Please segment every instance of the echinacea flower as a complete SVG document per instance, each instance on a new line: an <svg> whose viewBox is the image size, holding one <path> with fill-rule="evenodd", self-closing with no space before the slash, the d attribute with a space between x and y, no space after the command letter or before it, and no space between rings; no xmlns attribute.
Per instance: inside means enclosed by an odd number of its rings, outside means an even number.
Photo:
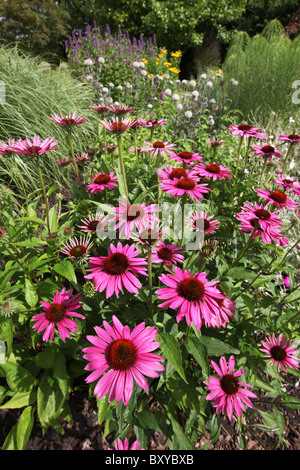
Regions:
<svg viewBox="0 0 300 470"><path fill-rule="evenodd" d="M163 125L167 125L166 119L159 119L161 120L154 119L150 119L146 121L145 127L155 127Z"/></svg>
<svg viewBox="0 0 300 470"><path fill-rule="evenodd" d="M268 206L260 205L257 203L253 206L247 203L244 203L241 212L236 215L236 218L241 222L240 229L246 232L252 232L257 223L257 229L254 234L252 238L256 238L261 235L263 242L269 245L273 239L278 245L283 236L280 232L284 223L281 219L278 218L275 212L270 212Z"/></svg>
<svg viewBox="0 0 300 470"><path fill-rule="evenodd" d="M115 293L118 299L119 294L123 287L129 292L138 294L141 284L137 277L139 274L144 275L148 275L145 266L148 262L143 258L136 257L140 254L141 250L136 250L134 245L126 245L123 247L121 242L119 242L116 247L111 243L107 256L94 257L90 257L88 270L91 273L84 277L88 279L93 279L96 290L100 292L106 290L106 298L110 297Z"/></svg>
<svg viewBox="0 0 300 470"><path fill-rule="evenodd" d="M281 158L282 157L282 153L275 147L271 145L265 144L261 144L263 145L256 145L252 147L251 146L253 153L254 151L254 155L257 155L266 157L270 158L275 157Z"/></svg>
<svg viewBox="0 0 300 470"><path fill-rule="evenodd" d="M80 115L76 117L76 111L74 111L73 114L69 113L69 114L65 116L61 115L60 117L56 114L51 115L50 119L55 123L59 124L60 125L69 127L77 125L82 124L86 121L86 118Z"/></svg>
<svg viewBox="0 0 300 470"><path fill-rule="evenodd" d="M158 306L165 308L178 309L177 318L177 322L181 321L185 316L188 326L193 322L199 331L203 324L211 327L213 318L219 315L219 306L218 301L227 297L215 287L219 281L208 281L206 277L206 272L197 273L192 276L188 270L183 271L179 267L175 267L175 274L163 274L158 278L168 287L159 289L156 292L159 299L166 300Z"/></svg>
<svg viewBox="0 0 300 470"><path fill-rule="evenodd" d="M239 125L233 125L229 126L228 130L232 132L233 135L247 138L251 137L255 138L262 139L262 140L267 138L267 133L257 132L261 130L260 129L255 127L253 127L247 124L241 124Z"/></svg>
<svg viewBox="0 0 300 470"><path fill-rule="evenodd" d="M287 371L287 367L294 369L298 368L299 357L295 355L298 351L291 346L291 340L285 337L281 334L276 338L274 332L273 335L269 334L267 340L261 342L264 347L259 350L264 352L270 360L269 362L273 367L274 363L279 371L280 366L284 371Z"/></svg>
<svg viewBox="0 0 300 470"><path fill-rule="evenodd" d="M245 405L250 408L254 408L250 398L257 398L256 395L245 387L253 387L250 385L239 381L238 378L245 373L245 369L240 369L234 372L235 364L234 356L229 356L228 365L226 359L223 355L220 359L220 368L214 361L210 361L212 366L220 378L212 376L209 379L209 383L205 382L210 393L207 395L206 400L214 400L213 408L216 408L216 413L222 412L224 416L226 412L228 418L231 422L234 412L241 420L242 416L242 411L245 411Z"/></svg>
<svg viewBox="0 0 300 470"><path fill-rule="evenodd" d="M56 164L62 167L65 166L67 166L72 163L72 160L71 160L67 158L63 158L65 159L57 160L56 159Z"/></svg>
<svg viewBox="0 0 300 470"><path fill-rule="evenodd" d="M107 109L117 115L124 115L130 113L134 111L134 107L128 107L127 105L121 104L119 106L113 105L109 105Z"/></svg>
<svg viewBox="0 0 300 470"><path fill-rule="evenodd" d="M109 107L102 104L95 105L94 103L94 105L90 105L89 107L94 110L98 113L103 113L109 111Z"/></svg>
<svg viewBox="0 0 300 470"><path fill-rule="evenodd" d="M179 167L173 167L169 165L165 165L164 169L160 168L157 171L158 176L160 181L169 180L174 180L175 178L179 179L183 177L187 178L190 173L194 174L193 170L189 170Z"/></svg>
<svg viewBox="0 0 300 470"><path fill-rule="evenodd" d="M82 319L86 318L84 316L74 311L82 306L80 294L72 296L73 290L67 291L64 287L61 292L57 291L53 295L53 299L52 303L43 301L39 301L45 310L43 312L32 317L32 320L36 322L33 326L33 329L39 333L44 330L43 341L53 341L55 334L55 326L57 327L59 335L63 341L71 336L71 332L76 333L78 325L71 317L76 317Z"/></svg>
<svg viewBox="0 0 300 470"><path fill-rule="evenodd" d="M280 135L278 138L278 140L283 141L287 141L293 143L299 142L300 140L300 135L296 134L291 134L289 135Z"/></svg>
<svg viewBox="0 0 300 470"><path fill-rule="evenodd" d="M182 151L177 154L175 154L170 157L171 159L179 162L179 163L188 165L193 162L201 162L203 158L202 156L197 153L195 153L187 151Z"/></svg>
<svg viewBox="0 0 300 470"><path fill-rule="evenodd" d="M274 190L276 191L268 190L264 190L257 188L256 192L260 197L264 199L263 203L268 204L276 205L281 212L284 208L292 210L292 209L296 209L298 207L298 203L297 203L289 198L286 194L286 193L280 190Z"/></svg>
<svg viewBox="0 0 300 470"><path fill-rule="evenodd" d="M100 123L103 127L112 132L115 133L119 134L124 132L130 128L131 128L134 123L134 121L130 119L123 119L119 120L117 117L115 120L109 121L105 120L101 120Z"/></svg>
<svg viewBox="0 0 300 470"><path fill-rule="evenodd" d="M169 180L165 179L160 182L161 188L163 191L174 196L175 198L180 197L187 195L199 202L199 198L204 198L203 194L210 192L210 190L207 183L199 184L199 180L193 171L187 177L175 178L173 180Z"/></svg>
<svg viewBox="0 0 300 470"><path fill-rule="evenodd" d="M224 165L219 165L214 162L213 163L209 163L203 164L202 163L198 164L193 167L194 170L200 177L212 179L214 181L218 179L230 179L232 175L229 169L223 166Z"/></svg>
<svg viewBox="0 0 300 470"><path fill-rule="evenodd" d="M157 141L153 143L145 141L145 145L146 143L147 145L142 147L142 151L145 152L150 151L150 158L155 157L159 155L163 155L164 160L166 155L170 156L174 155L174 144L170 144L167 142L163 142Z"/></svg>
<svg viewBox="0 0 300 470"><path fill-rule="evenodd" d="M40 136L34 136L32 142L28 137L23 141L18 141L14 146L14 152L20 154L31 156L39 156L45 154L45 153L54 149L58 143L57 141L53 141L53 137L49 137L41 141Z"/></svg>
<svg viewBox="0 0 300 470"><path fill-rule="evenodd" d="M216 232L219 228L220 222L217 220L211 220L215 217L213 215L209 216L207 212L206 213L202 211L199 214L196 210L191 215L191 219L187 219L187 222L194 230L203 232L206 234L212 234Z"/></svg>
<svg viewBox="0 0 300 470"><path fill-rule="evenodd" d="M84 163L91 160L87 153L81 153L80 155L76 155L75 158L77 163Z"/></svg>
<svg viewBox="0 0 300 470"><path fill-rule="evenodd" d="M118 147L117 143L116 145L112 144L107 144L105 145L104 146L104 150L109 153L111 153L115 151Z"/></svg>
<svg viewBox="0 0 300 470"><path fill-rule="evenodd" d="M149 386L144 376L155 378L159 377L158 373L166 369L160 362L164 358L152 352L162 344L156 341L157 331L154 326L146 328L144 322L139 324L130 332L129 326L124 326L114 314L112 320L114 326L110 326L106 321L103 321L103 328L96 326L94 328L97 336L88 335L87 339L94 346L83 348L84 358L88 363L84 370L93 371L86 379L87 384L98 380L94 389L94 393L98 400L109 393L108 400L110 404L115 399L117 403L122 400L125 406L127 406L132 394L134 382L145 391L149 392Z"/></svg>
<svg viewBox="0 0 300 470"><path fill-rule="evenodd" d="M112 171L108 174L101 172L100 173L91 177L91 183L87 184L86 183L86 187L92 195L102 191L106 189L110 190L118 186L117 183L118 180L117 175L116 177Z"/></svg>
<svg viewBox="0 0 300 470"><path fill-rule="evenodd" d="M282 175L275 180L275 183L279 185L279 187L282 187L286 190L284 191L290 192L290 191L296 194L296 195L300 195L300 183L296 181L294 181L294 177L290 177Z"/></svg>
<svg viewBox="0 0 300 470"><path fill-rule="evenodd" d="M116 224L114 230L120 229L119 237L121 238L125 235L128 240L131 236L133 231L136 230L140 232L144 229L152 228L154 222L159 222L159 218L152 214L158 211L158 207L154 204L146 206L146 203L138 204L134 204L130 205L120 199L119 206L114 208L116 216L109 221Z"/></svg>
<svg viewBox="0 0 300 470"><path fill-rule="evenodd" d="M163 263L170 269L172 269L172 266L178 263L184 263L184 256L180 253L182 253L181 247L174 244L167 244L162 241L154 247L152 253L152 263L156 264Z"/></svg>
<svg viewBox="0 0 300 470"><path fill-rule="evenodd" d="M19 139L16 143L14 139L10 140L9 138L8 143L6 143L3 141L0 142L0 155L10 155L14 153L15 153L15 145L20 144L22 141L22 139Z"/></svg>
<svg viewBox="0 0 300 470"><path fill-rule="evenodd" d="M90 233L95 233L99 231L105 230L108 224L108 220L109 216L108 215L104 217L102 214L94 216L93 214L89 214L88 218L80 220L84 224L78 226L83 232Z"/></svg>
<svg viewBox="0 0 300 470"><path fill-rule="evenodd" d="M90 238L80 236L80 237L79 241L75 236L74 238L70 238L67 243L66 242L60 251L71 259L75 261L80 261L86 259L86 257L89 251L92 247L94 242L90 242Z"/></svg>
<svg viewBox="0 0 300 470"><path fill-rule="evenodd" d="M114 441L114 449L110 448L107 449L110 450L133 450L144 450L143 448L139 448L140 443L139 442L138 440L134 441L132 445L129 448L129 443L128 438L125 438L124 442L123 443L119 437L117 441Z"/></svg>

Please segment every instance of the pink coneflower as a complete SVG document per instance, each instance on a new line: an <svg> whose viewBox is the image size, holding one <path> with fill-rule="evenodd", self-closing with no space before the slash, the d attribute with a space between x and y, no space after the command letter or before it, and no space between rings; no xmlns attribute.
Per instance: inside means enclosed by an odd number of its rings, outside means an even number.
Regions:
<svg viewBox="0 0 300 470"><path fill-rule="evenodd" d="M98 113L103 113L107 111L109 111L109 107L102 104L95 105L94 103L94 105L90 105L89 107L94 110Z"/></svg>
<svg viewBox="0 0 300 470"><path fill-rule="evenodd" d="M256 192L260 197L264 198L264 203L271 204L277 206L280 211L284 208L289 209L295 209L298 207L298 203L297 203L289 198L288 197L285 192L284 192L280 190L270 191L272 190L267 190L257 189Z"/></svg>
<svg viewBox="0 0 300 470"><path fill-rule="evenodd" d="M93 245L93 242L90 243L90 239L87 237L83 237L81 235L79 241L75 236L74 238L70 238L67 243L66 242L60 251L64 254L67 255L70 259L79 261L85 259L89 251Z"/></svg>
<svg viewBox="0 0 300 470"><path fill-rule="evenodd" d="M234 373L235 361L234 356L230 356L227 368L227 362L225 357L220 357L220 367L213 361L211 361L211 365L220 377L220 379L210 375L208 386L205 380L206 387L211 392L207 395L206 400L215 400L213 405L217 413L221 411L223 415L227 412L227 417L231 422L234 411L241 420L242 416L242 411L245 411L245 405L250 408L254 408L249 398L258 398L252 391L240 387L253 387L250 385L245 383L239 382L237 378L244 374L246 370L242 369L238 370Z"/></svg>
<svg viewBox="0 0 300 470"><path fill-rule="evenodd" d="M107 144L105 145L104 146L104 150L109 153L111 153L115 151L118 147L117 143L116 145L112 144Z"/></svg>
<svg viewBox="0 0 300 470"><path fill-rule="evenodd" d="M256 222L258 223L257 229L252 237L254 239L260 236L262 237L262 241L266 244L271 244L272 240L277 244L282 246L288 244L286 239L280 231L282 227L279 225L283 225L283 222L277 218L275 213L272 213L262 206L257 205L258 209L256 210L250 206L250 209L247 208L248 204L244 204L244 206L241 213L237 214L237 219L241 221L240 229L246 232L252 233Z"/></svg>
<svg viewBox="0 0 300 470"><path fill-rule="evenodd" d="M174 180L175 178L179 179L183 177L187 178L190 173L194 174L196 173L192 170L185 169L180 167L173 167L169 165L165 165L164 169L160 168L157 171L158 176L160 180L160 181L169 180Z"/></svg>
<svg viewBox="0 0 300 470"><path fill-rule="evenodd" d="M160 221L153 213L158 211L158 208L153 204L146 206L146 203L129 205L125 202L119 201L119 206L114 208L114 212L117 214L110 222L116 222L114 229L115 230L119 229L120 231L119 235L121 239L125 235L128 240L131 235L133 230L140 232L145 229L152 228L154 223Z"/></svg>
<svg viewBox="0 0 300 470"><path fill-rule="evenodd" d="M134 121L130 119L126 119L120 120L117 117L115 120L111 121L102 120L101 119L100 124L108 130L114 133L122 133L131 128L134 123Z"/></svg>
<svg viewBox="0 0 300 470"><path fill-rule="evenodd" d="M300 359L296 356L297 350L290 346L291 340L289 340L281 334L276 338L275 337L274 333L268 335L267 341L262 341L262 345L265 347L259 350L264 352L270 360L269 363L272 365L276 364L278 371L280 367L285 371L287 371L287 367L294 369L298 369L298 362Z"/></svg>
<svg viewBox="0 0 300 470"><path fill-rule="evenodd" d="M164 119L156 120L158 119L150 119L146 121L145 127L155 127L164 125L168 125L167 124L165 117Z"/></svg>
<svg viewBox="0 0 300 470"><path fill-rule="evenodd" d="M32 142L30 140L27 136L25 141L19 141L15 144L14 148L14 152L20 154L31 156L37 156L42 155L47 152L53 150L58 143L57 141L53 141L52 137L47 138L41 142L40 136L34 136Z"/></svg>
<svg viewBox="0 0 300 470"><path fill-rule="evenodd" d="M77 163L84 163L91 160L87 153L81 153L80 155L76 155L75 158Z"/></svg>
<svg viewBox="0 0 300 470"><path fill-rule="evenodd" d="M65 159L57 160L56 159L56 164L62 167L65 166L66 166L72 163L72 160L71 160L67 158L63 158Z"/></svg>
<svg viewBox="0 0 300 470"><path fill-rule="evenodd" d="M144 229L140 232L137 234L132 234L132 237L135 241L144 245L151 246L156 244L161 241L165 233L165 230L161 230L162 223L159 224L156 224L155 228L148 228Z"/></svg>
<svg viewBox="0 0 300 470"><path fill-rule="evenodd" d="M6 143L3 141L0 142L0 155L10 155L14 153L15 153L15 146L21 143L22 141L22 139L20 139L16 142L15 143L15 139L10 140L9 138L8 143Z"/></svg>
<svg viewBox="0 0 300 470"><path fill-rule="evenodd" d="M83 319L86 317L74 311L82 306L80 294L77 294L72 297L73 290L67 291L64 287L61 292L56 291L53 295L53 299L52 303L43 301L40 302L45 311L32 317L32 320L36 322L32 328L38 332L44 331L43 340L51 342L54 338L55 332L55 326L57 326L58 332L63 342L66 338L70 338L72 332L76 333L78 325L76 322L69 317L75 317Z"/></svg>
<svg viewBox="0 0 300 470"><path fill-rule="evenodd" d="M76 125L83 124L86 120L86 118L80 115L81 116L76 116L76 112L75 110L73 114L69 113L69 114L65 116L61 115L60 117L56 114L51 115L50 119L55 123L59 124L60 125L70 127Z"/></svg>
<svg viewBox="0 0 300 470"><path fill-rule="evenodd" d="M219 165L214 162L213 163L199 164L198 166L198 164L193 167L194 171L201 177L212 179L214 181L218 179L230 179L232 175L229 169L229 168L224 167L223 165Z"/></svg>
<svg viewBox="0 0 300 470"><path fill-rule="evenodd" d="M132 126L133 129L141 127L146 126L146 121L139 117L137 119Z"/></svg>
<svg viewBox="0 0 300 470"><path fill-rule="evenodd" d="M125 439L123 443L120 438L118 440L114 442L114 449L110 448L107 449L110 450L132 450L146 450L142 448L140 449L139 446L140 444L138 440L134 441L133 443L129 448L129 443L128 438L125 438Z"/></svg>
<svg viewBox="0 0 300 470"><path fill-rule="evenodd" d="M215 217L213 215L209 216L207 212L206 213L202 211L199 214L196 210L192 214L190 219L186 219L188 224L195 230L197 231L201 231L207 234L212 234L216 232L219 228L220 222L217 220L211 220Z"/></svg>
<svg viewBox="0 0 300 470"><path fill-rule="evenodd" d="M261 133L259 128L253 127L247 124L241 124L239 125L233 125L229 126L228 130L232 132L233 135L247 138L251 137L260 139L264 139L268 138L266 133Z"/></svg>
<svg viewBox="0 0 300 470"><path fill-rule="evenodd" d="M175 274L163 274L159 278L163 284L169 287L158 289L156 293L159 299L169 299L159 305L160 307L165 308L179 309L177 315L177 322L181 321L185 316L188 326L193 322L198 330L204 325L211 326L212 322L212 318L219 315L219 305L217 300L226 298L215 286L218 284L218 281L208 281L206 277L206 272L200 273L196 273L193 277L188 270L183 271L179 267L175 267Z"/></svg>
<svg viewBox="0 0 300 470"><path fill-rule="evenodd" d="M130 292L138 293L141 286L140 282L137 277L138 274L147 275L146 268L142 267L148 263L144 258L137 258L141 251L142 250L136 250L134 245L129 246L128 244L123 247L121 242L119 242L116 247L111 243L107 256L91 257L88 270L92 272L84 277L88 279L93 279L97 291L101 292L106 290L106 298L110 297L115 293L117 297L119 297L119 293L123 287Z"/></svg>
<svg viewBox="0 0 300 470"><path fill-rule="evenodd" d="M299 142L300 140L300 136L297 134L291 134L289 135L280 135L278 138L278 140L283 141L287 141L293 143Z"/></svg>
<svg viewBox="0 0 300 470"><path fill-rule="evenodd" d="M147 381L144 376L156 378L160 376L157 374L166 368L159 362L165 359L152 352L162 344L156 341L157 331L154 327L145 328L145 322L139 324L130 332L129 326L124 326L114 314L112 318L113 326L111 326L105 321L103 321L103 328L96 326L94 328L97 336L88 335L87 339L92 343L93 347L88 347L83 349L84 354L83 358L89 362L84 370L93 371L86 379L87 384L98 380L93 393L100 399L109 393L108 400L110 404L115 398L118 403L122 400L125 406L127 406L132 394L134 380L144 391L149 391L149 387Z"/></svg>
<svg viewBox="0 0 300 470"><path fill-rule="evenodd" d="M108 174L101 172L100 173L91 177L92 182L86 185L86 187L92 195L102 191L106 189L110 190L119 185L117 183L118 179L116 175L115 177L113 171Z"/></svg>
<svg viewBox="0 0 300 470"><path fill-rule="evenodd" d="M220 146L223 145L224 141L223 140L219 141L215 140L208 140L208 144L212 147L215 148Z"/></svg>
<svg viewBox="0 0 300 470"><path fill-rule="evenodd" d="M165 155L171 156L174 155L174 144L170 144L167 142L163 142L157 141L153 143L145 141L145 145L146 143L148 145L142 147L142 151L146 152L149 151L151 152L150 157L155 157L161 154L165 160Z"/></svg>
<svg viewBox="0 0 300 470"><path fill-rule="evenodd" d="M108 220L109 216L98 215L94 216L93 214L90 214L88 218L80 220L84 224L78 226L83 232L90 233L95 233L98 231L105 231L106 228L108 224Z"/></svg>
<svg viewBox="0 0 300 470"><path fill-rule="evenodd" d="M133 153L136 153L136 150L138 154L144 153L147 151L142 147L137 147L137 149L133 146L132 146L128 148L129 151Z"/></svg>
<svg viewBox="0 0 300 470"><path fill-rule="evenodd" d="M211 318L211 327L218 327L216 328L226 327L226 324L229 323L230 319L234 319L234 312L238 310L235 306L235 302L231 300L225 296L225 298L223 299L216 299L217 302L219 307L219 314L216 316ZM221 292L219 285L217 285L218 290Z"/></svg>
<svg viewBox="0 0 300 470"><path fill-rule="evenodd" d="M188 165L191 163L197 162L201 162L203 158L202 156L197 153L195 153L187 151L182 151L170 157L171 159L179 162L179 163Z"/></svg>
<svg viewBox="0 0 300 470"><path fill-rule="evenodd" d="M289 177L282 175L275 180L275 183L279 185L279 187L283 187L288 193L290 191L296 194L296 195L300 195L300 183L296 181L294 181L294 177Z"/></svg>
<svg viewBox="0 0 300 470"><path fill-rule="evenodd" d="M172 194L175 198L180 197L184 195L188 195L192 198L199 202L199 198L204 198L203 194L211 191L206 183L202 184L197 183L199 180L194 173L191 172L188 176L189 177L175 178L172 180L163 180L160 182L161 188L165 193Z"/></svg>
<svg viewBox="0 0 300 470"><path fill-rule="evenodd" d="M134 111L134 107L128 107L127 105L121 104L119 106L113 105L109 105L107 109L117 115L124 115L130 113Z"/></svg>
<svg viewBox="0 0 300 470"><path fill-rule="evenodd" d="M271 145L265 144L261 145L256 145L252 147L251 147L254 153L254 155L258 155L270 158L275 157L281 158L282 157L282 153L275 147Z"/></svg>
<svg viewBox="0 0 300 470"><path fill-rule="evenodd" d="M154 247L152 253L152 263L156 264L163 263L171 270L173 265L184 262L184 256L180 253L182 253L181 247L174 244L166 244L162 241Z"/></svg>

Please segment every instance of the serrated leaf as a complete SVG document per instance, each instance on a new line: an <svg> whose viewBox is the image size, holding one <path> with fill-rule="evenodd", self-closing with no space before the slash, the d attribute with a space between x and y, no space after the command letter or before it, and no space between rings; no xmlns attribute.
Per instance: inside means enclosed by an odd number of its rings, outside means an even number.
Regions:
<svg viewBox="0 0 300 470"><path fill-rule="evenodd" d="M4 371L7 383L11 390L18 392L25 393L30 391L38 382L36 378L31 375L29 371L15 363L9 362L4 363L6 364L1 364L0 369Z"/></svg>
<svg viewBox="0 0 300 470"><path fill-rule="evenodd" d="M159 424L156 419L152 414L150 411L142 411L138 413L137 418L139 423L142 428L147 429L151 429L160 432L160 429Z"/></svg>
<svg viewBox="0 0 300 470"><path fill-rule="evenodd" d="M17 450L23 450L25 447L31 433L34 423L34 408L30 406L25 408L21 415L17 426L16 441L17 446Z"/></svg>
<svg viewBox="0 0 300 470"><path fill-rule="evenodd" d="M204 375L208 377L209 371L208 356L208 352L206 347L205 344L195 337L196 338L189 338L187 342L185 344L188 351L194 358L195 360L200 366Z"/></svg>
<svg viewBox="0 0 300 470"><path fill-rule="evenodd" d="M221 356L227 354L233 354L237 355L240 354L240 351L232 346L216 338L212 337L204 336L200 336L199 339L206 347L208 356Z"/></svg>

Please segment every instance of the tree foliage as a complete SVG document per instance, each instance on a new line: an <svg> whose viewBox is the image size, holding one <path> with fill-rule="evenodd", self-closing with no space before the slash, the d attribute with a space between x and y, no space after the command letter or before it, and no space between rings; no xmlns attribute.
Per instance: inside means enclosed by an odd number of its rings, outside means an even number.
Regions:
<svg viewBox="0 0 300 470"><path fill-rule="evenodd" d="M7 0L0 3L0 23L1 39L10 42L17 42L25 49L31 52L38 53L48 50L55 52L59 46L60 41L64 39L70 28L68 22L70 18L69 13L53 0Z"/></svg>

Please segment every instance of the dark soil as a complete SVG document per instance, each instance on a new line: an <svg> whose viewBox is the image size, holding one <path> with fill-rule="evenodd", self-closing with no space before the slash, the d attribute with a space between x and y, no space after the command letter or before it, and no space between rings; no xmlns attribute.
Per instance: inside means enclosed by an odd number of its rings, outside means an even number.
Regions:
<svg viewBox="0 0 300 470"><path fill-rule="evenodd" d="M36 421L25 450L106 450L113 445L114 433L102 438L104 426L98 424L96 399L89 396L88 386L84 385L71 393L68 401L73 417L73 423L62 421L63 435L49 428L43 436L40 424ZM247 432L247 450L300 450L300 410L290 408L284 405L278 405L278 399L268 399L268 404L264 398L263 392L255 404L255 408L272 412L273 408L272 401L276 402L276 406L284 417L286 424L283 441L278 446L278 437L275 432L266 432L255 427L251 427L253 435ZM218 441L212 444L210 440L210 436L208 431L195 442L195 448L205 446L207 450L241 450L237 426L235 422L229 422L227 418L222 418L221 431ZM17 420L21 412L20 410L9 410L1 409L0 414L0 445L2 445L8 433ZM281 373L284 380L284 390L290 395L299 399L299 379L290 374ZM167 437L160 433L153 431L150 438L148 450L168 450L168 444ZM247 424L263 423L262 416L258 413L247 420ZM130 441L135 440L134 435Z"/></svg>

